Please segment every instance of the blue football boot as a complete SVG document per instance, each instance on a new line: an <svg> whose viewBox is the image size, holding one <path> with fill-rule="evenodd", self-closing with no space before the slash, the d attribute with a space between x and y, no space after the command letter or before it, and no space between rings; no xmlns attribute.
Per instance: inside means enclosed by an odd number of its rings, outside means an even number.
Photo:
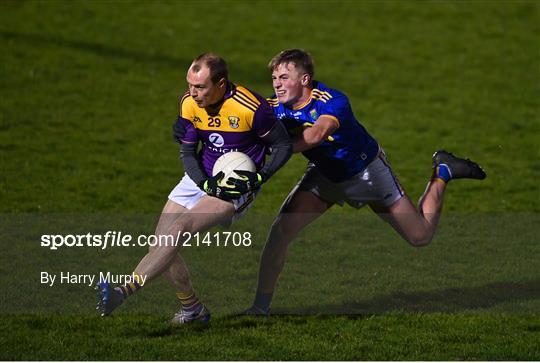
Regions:
<svg viewBox="0 0 540 363"><path fill-rule="evenodd" d="M102 281L96 286L98 301L96 309L99 311L101 316L106 316L111 314L113 310L123 303L124 298L121 292L111 287L107 281Z"/></svg>

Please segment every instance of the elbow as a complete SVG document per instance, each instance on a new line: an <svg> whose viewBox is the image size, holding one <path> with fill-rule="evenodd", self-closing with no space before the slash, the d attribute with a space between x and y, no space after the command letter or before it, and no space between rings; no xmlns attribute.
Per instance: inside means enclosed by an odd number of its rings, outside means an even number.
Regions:
<svg viewBox="0 0 540 363"><path fill-rule="evenodd" d="M326 138L326 135L323 133L316 133L311 135L305 139L307 145L308 145L311 147L315 147L323 143L323 142Z"/></svg>
<svg viewBox="0 0 540 363"><path fill-rule="evenodd" d="M194 157L196 154L196 144L190 143L184 142L186 143L182 143L180 149L180 155L181 159L183 159L187 157Z"/></svg>
<svg viewBox="0 0 540 363"><path fill-rule="evenodd" d="M273 145L272 144L271 149L276 150L281 150L279 151L286 155L286 159L288 160L294 152L293 141L288 137L281 140L280 140L279 144Z"/></svg>
<svg viewBox="0 0 540 363"><path fill-rule="evenodd" d="M307 150L311 149L321 144L323 140L318 137L311 135L307 135L303 134L299 139L294 142L293 147L293 153L303 152Z"/></svg>

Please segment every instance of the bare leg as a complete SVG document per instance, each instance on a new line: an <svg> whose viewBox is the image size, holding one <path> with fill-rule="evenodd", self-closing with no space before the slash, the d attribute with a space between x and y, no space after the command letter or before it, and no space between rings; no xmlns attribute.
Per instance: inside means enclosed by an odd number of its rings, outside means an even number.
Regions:
<svg viewBox="0 0 540 363"><path fill-rule="evenodd" d="M167 240L168 244L158 238L167 235L177 236L179 231L194 233L202 231L231 218L234 213L234 207L232 203L208 196L204 196L191 210L187 211L173 202L167 202L159 221L156 233L158 245L152 248L141 260L133 273L135 281L129 282L125 285L113 289L107 281L100 282L96 288L99 292L97 308L103 316L109 315L130 295L142 287L142 282L148 282L167 271L170 280L178 289L177 295L182 304L186 303L190 307L197 310L183 310L173 318L175 323L183 323L195 320L208 321L210 317L210 313L198 300L192 292L188 273L185 263L177 253L184 240L181 240L174 244ZM189 292L184 296L178 296L179 292ZM166 212L180 212L175 214Z"/></svg>
<svg viewBox="0 0 540 363"><path fill-rule="evenodd" d="M281 207L280 213L273 224L261 257L257 293L269 294L273 293L279 276L284 266L286 260L289 244L303 228L312 222L330 208L332 204L327 203L319 198L311 192L294 189Z"/></svg>
<svg viewBox="0 0 540 363"><path fill-rule="evenodd" d="M382 218L386 221L408 242L412 245L417 247L424 246L430 243L436 230L442 209L443 199L446 184L440 180L434 179L429 182L423 195L420 199L418 208L417 210L407 195L406 195L389 207L384 207L371 204L371 208Z"/></svg>
<svg viewBox="0 0 540 363"><path fill-rule="evenodd" d="M163 272L162 276L172 285L176 292L181 291L189 291L193 288L189 277L189 273L185 262L179 254L174 254L172 261L167 269ZM188 209L170 200L168 200L163 209L160 219L156 228L155 235L158 236L166 234L165 231L169 230L171 225L186 212L188 212ZM149 252L156 248L153 246L149 248Z"/></svg>
<svg viewBox="0 0 540 363"><path fill-rule="evenodd" d="M232 203L208 196L204 196L189 212L181 214L178 218L173 218L172 222L166 224L161 232L166 235L171 235L176 236L178 231L194 233L203 231L231 218L234 213L234 207ZM158 245L145 255L134 271L135 274L147 277L147 282L155 278L165 271L175 259L180 246L183 241L179 241L179 246ZM187 268L177 267L173 267L174 279L179 278L180 287L184 284L186 280L181 278L187 276ZM182 259L176 259L176 263L183 263Z"/></svg>

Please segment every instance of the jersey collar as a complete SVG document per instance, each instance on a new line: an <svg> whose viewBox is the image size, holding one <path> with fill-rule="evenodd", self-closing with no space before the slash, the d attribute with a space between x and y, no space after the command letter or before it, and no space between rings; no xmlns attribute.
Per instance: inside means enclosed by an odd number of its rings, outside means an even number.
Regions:
<svg viewBox="0 0 540 363"><path fill-rule="evenodd" d="M309 104L311 103L313 96L313 89L317 88L319 82L315 80L313 80L312 83L312 87L310 91L310 94L307 100L303 103L298 106L291 108L294 110L299 110L305 107Z"/></svg>
<svg viewBox="0 0 540 363"><path fill-rule="evenodd" d="M223 101L227 99L233 97L236 92L236 85L233 83L228 81L226 91L223 98Z"/></svg>
<svg viewBox="0 0 540 363"><path fill-rule="evenodd" d="M236 92L236 85L231 82L227 83L226 91L224 94L223 98L214 104L210 105L206 107L207 111L214 112L214 111L219 109L225 100L232 97Z"/></svg>
<svg viewBox="0 0 540 363"><path fill-rule="evenodd" d="M311 89L310 92L310 94L307 100L303 103L295 107L292 107L293 110L299 110L303 108L308 105L311 101L312 99L313 89Z"/></svg>

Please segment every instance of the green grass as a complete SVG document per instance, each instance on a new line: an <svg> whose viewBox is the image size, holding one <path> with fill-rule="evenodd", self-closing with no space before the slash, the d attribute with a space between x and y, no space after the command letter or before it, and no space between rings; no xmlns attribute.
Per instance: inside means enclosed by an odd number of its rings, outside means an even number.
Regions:
<svg viewBox="0 0 540 363"><path fill-rule="evenodd" d="M298 360L540 360L539 191L540 7L536 1L414 2L101 2L5 1L0 3L0 234L3 250L0 267L2 326L0 359L145 360L293 359ZM197 290L216 315L210 326L172 328L163 323L176 307L174 296L162 280L149 286L120 309L115 317L103 320L92 315L93 292L83 286L48 288L39 285L39 271L130 271L144 253L144 248L104 250L80 249L49 251L37 246L41 234L125 229L133 233L152 233L155 219L182 172L170 130L177 111L177 98L185 91L185 71L192 58L205 51L216 51L229 61L231 79L265 95L271 94L270 77L264 66L275 53L289 47L303 47L315 55L316 78L348 94L356 115L387 151L399 179L414 200L421 194L430 175L430 154L442 147L481 162L489 176L484 182L452 182L447 192L440 232L428 248L412 249L367 210L335 209L307 229L294 244L272 307L284 315L265 319L235 318L230 315L249 304L255 285L258 259L268 228L280 204L305 169L305 159L296 155L265 187L248 216L235 227L254 232L254 246L244 249L192 248L185 252Z"/></svg>
<svg viewBox="0 0 540 363"><path fill-rule="evenodd" d="M32 360L36 358L35 352L40 351L39 359L92 360L210 360L214 359L239 360L378 360L536 360L539 353L537 340L540 324L527 316L423 314L393 314L381 316L280 316L263 320L251 318L224 317L209 326L170 327L164 324L166 316L125 316L104 320L83 316L21 316L4 320L1 327L13 331L8 337L2 337L3 350L0 359Z"/></svg>

